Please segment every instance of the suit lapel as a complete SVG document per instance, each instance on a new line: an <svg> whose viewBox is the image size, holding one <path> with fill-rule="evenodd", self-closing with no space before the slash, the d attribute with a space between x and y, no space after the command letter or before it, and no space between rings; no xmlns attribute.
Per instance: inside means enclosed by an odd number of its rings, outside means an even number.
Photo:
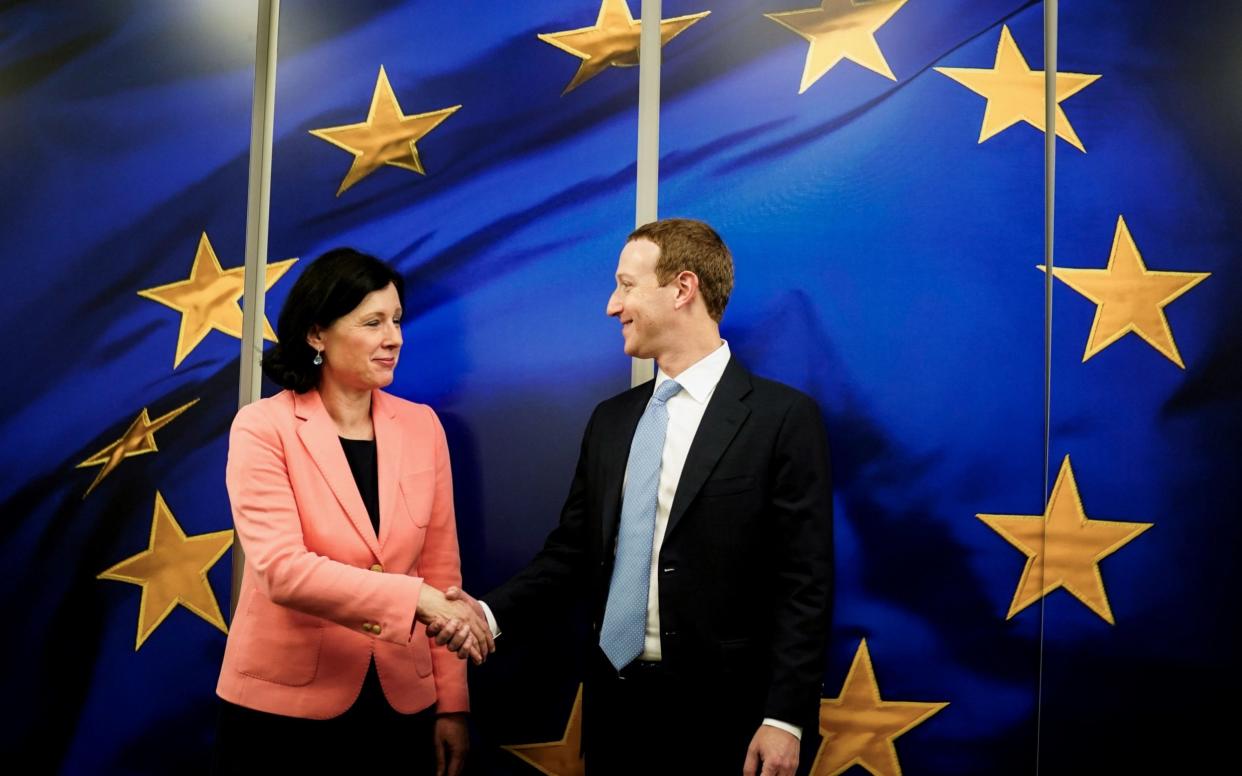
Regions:
<svg viewBox="0 0 1242 776"><path fill-rule="evenodd" d="M394 523L399 472L401 472L404 437L397 426L395 411L388 396L379 390L374 390L372 401L372 418L377 450L377 475L379 491L380 526L379 544L382 548L387 542Z"/></svg>
<svg viewBox="0 0 1242 776"><path fill-rule="evenodd" d="M691 445L678 483L665 533L666 539L672 532L734 438L750 411L741 400L751 389L750 375L735 359L731 358L709 402Z"/></svg>
<svg viewBox="0 0 1242 776"><path fill-rule="evenodd" d="M605 440L624 440L624 445L605 442L603 448L608 455L605 465L601 528L603 557L610 558L613 553L613 543L619 518L625 472L630 446L638 423L654 390L654 379L629 395L629 401L607 422L606 426L594 433Z"/></svg>
<svg viewBox="0 0 1242 776"><path fill-rule="evenodd" d="M371 550L378 555L378 541L341 445L336 427L323 404L320 396L315 389L303 394L295 394L295 415L304 421L298 428L299 437L351 522Z"/></svg>

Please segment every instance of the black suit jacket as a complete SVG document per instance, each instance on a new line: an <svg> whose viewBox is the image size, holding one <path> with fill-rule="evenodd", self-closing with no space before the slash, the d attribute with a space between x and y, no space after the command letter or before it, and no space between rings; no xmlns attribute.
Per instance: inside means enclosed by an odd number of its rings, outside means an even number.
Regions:
<svg viewBox="0 0 1242 776"><path fill-rule="evenodd" d="M731 686L730 698L747 705L756 720L769 717L800 725L815 725L822 686L823 663L830 612L832 563L830 470L824 428L818 407L810 397L787 386L754 376L731 358L708 405L687 456L671 510L658 563L662 655L667 666L686 678ZM624 475L631 439L655 385L651 381L604 401L596 408L586 428L573 482L559 522L529 566L485 598L506 635L546 623L549 607L586 593L596 643L611 578Z"/></svg>

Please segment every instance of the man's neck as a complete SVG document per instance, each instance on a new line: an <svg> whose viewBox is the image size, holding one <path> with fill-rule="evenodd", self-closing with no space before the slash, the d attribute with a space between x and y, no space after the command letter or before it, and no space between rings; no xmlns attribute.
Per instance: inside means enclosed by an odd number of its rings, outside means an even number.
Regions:
<svg viewBox="0 0 1242 776"><path fill-rule="evenodd" d="M674 350L660 355L656 357L657 364L662 371L671 378L675 378L687 369L700 361L719 348L722 344L718 328L714 327L711 331L705 331L678 343L678 347Z"/></svg>

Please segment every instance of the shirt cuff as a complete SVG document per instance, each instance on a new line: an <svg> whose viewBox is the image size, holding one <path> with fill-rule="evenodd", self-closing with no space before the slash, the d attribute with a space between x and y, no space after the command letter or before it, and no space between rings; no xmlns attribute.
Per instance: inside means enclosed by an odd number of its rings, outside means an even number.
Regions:
<svg viewBox="0 0 1242 776"><path fill-rule="evenodd" d="M478 602L483 610L493 639L499 637L501 632L498 627L497 622L489 606L484 601L480 600Z"/></svg>
<svg viewBox="0 0 1242 776"><path fill-rule="evenodd" d="M802 738L802 728L794 725L770 718L765 718L761 724L769 726L785 731L789 733L800 741Z"/></svg>

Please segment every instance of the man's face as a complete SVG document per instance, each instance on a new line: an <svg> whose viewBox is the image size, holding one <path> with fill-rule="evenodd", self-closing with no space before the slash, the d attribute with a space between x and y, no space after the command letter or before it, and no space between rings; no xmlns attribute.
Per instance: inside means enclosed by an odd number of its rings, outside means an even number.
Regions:
<svg viewBox="0 0 1242 776"><path fill-rule="evenodd" d="M663 349L661 339L669 336L669 321L674 308L676 284L660 287L655 271L659 253L659 247L644 238L627 243L621 252L616 273L616 287L608 301L606 313L620 321L624 340L624 352L631 357L658 359Z"/></svg>

